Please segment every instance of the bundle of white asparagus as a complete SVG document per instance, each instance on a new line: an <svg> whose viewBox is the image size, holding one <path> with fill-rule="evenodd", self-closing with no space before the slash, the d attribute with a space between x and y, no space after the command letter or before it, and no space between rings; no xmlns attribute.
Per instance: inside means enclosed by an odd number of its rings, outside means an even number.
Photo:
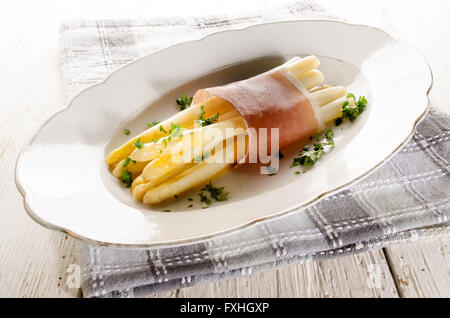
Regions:
<svg viewBox="0 0 450 318"><path fill-rule="evenodd" d="M194 104L170 118L144 131L110 153L106 160L114 176L122 180L124 171L132 177L131 191L134 199L145 204L155 204L175 197L191 189L205 184L231 169L247 150L248 144L246 133L248 128L245 120L231 103L221 98L214 96L199 104ZM348 99L346 88L339 86L323 86L324 76L317 68L320 63L317 57L309 56L295 61L286 67L286 71L295 76L307 91L310 102L316 104L319 113L317 117L325 124L341 116L342 104L346 101L354 105L353 99ZM204 126L197 124L200 116L204 118L215 118L211 124ZM230 157L220 162L203 159L212 155L221 157L226 156ZM246 140L246 142L227 143L230 138L235 139ZM183 156L183 160L173 160L173 153ZM190 143L188 154L183 146L187 139ZM231 134L224 133L231 127L235 133ZM222 134L212 133L213 130L223 132ZM227 147L234 147L233 151L227 151ZM220 143L220 150L216 149ZM202 160L198 160L199 154Z"/></svg>

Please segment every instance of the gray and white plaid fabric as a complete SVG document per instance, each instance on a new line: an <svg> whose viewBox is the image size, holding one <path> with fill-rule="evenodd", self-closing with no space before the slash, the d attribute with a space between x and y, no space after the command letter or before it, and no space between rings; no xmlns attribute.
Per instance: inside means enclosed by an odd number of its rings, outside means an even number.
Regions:
<svg viewBox="0 0 450 318"><path fill-rule="evenodd" d="M382 247L395 242L415 239L447 232L450 212L450 118L432 109L406 147L391 160L373 174L346 190L324 199L310 207L281 218L262 223L237 232L196 244L171 248L147 250L118 250L88 246L80 242L79 261L83 266L82 290L85 297L119 297L136 296L255 273L289 264L345 255ZM99 20L91 21L79 20L66 23L61 27L61 60L62 78L67 98L89 85L99 82L109 73L118 67L150 51L176 42L197 38L207 33L230 28L238 28L254 23L272 20L324 17L325 13L312 2L301 3L257 13L228 17L164 18L144 20Z"/></svg>

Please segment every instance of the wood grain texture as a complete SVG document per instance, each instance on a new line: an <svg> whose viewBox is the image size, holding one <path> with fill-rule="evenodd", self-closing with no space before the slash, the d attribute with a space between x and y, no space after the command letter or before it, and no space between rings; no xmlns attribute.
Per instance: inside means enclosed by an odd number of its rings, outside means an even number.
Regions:
<svg viewBox="0 0 450 318"><path fill-rule="evenodd" d="M254 9L277 5L282 2L226 0L190 1L170 0L155 2L136 0L131 3L123 0L72 1L43 0L39 1L9 1L5 10L0 10L0 34L4 44L0 50L0 86L0 196L0 297L80 297L80 290L68 288L65 282L68 277L67 266L76 263L74 256L74 240L60 233L50 231L34 223L24 211L21 197L14 184L15 161L22 146L46 118L63 107L64 103L60 85L57 52L58 27L62 21L74 18L117 18L147 16L197 15L201 7L203 15ZM372 297L449 297L449 280L448 237L399 245L385 249L388 263L381 250L316 263L296 265L270 272L152 295L152 297L280 297L347 297L351 296ZM429 61L434 72L435 84L430 96L433 104L450 113L450 60L448 35L450 31L450 2L446 0L420 1L408 1L408 11L402 1L370 0L332 0L321 3L337 16L346 16L350 22L381 26L398 36L406 39L421 50ZM380 265L382 289L372 288L366 282L373 277L370 265Z"/></svg>
<svg viewBox="0 0 450 318"><path fill-rule="evenodd" d="M408 298L415 297L433 297L446 298L450 297L450 277L449 273L450 263L450 237L449 235L436 238L420 240L413 243L394 245L384 250L390 265L395 282L400 296Z"/></svg>
<svg viewBox="0 0 450 318"><path fill-rule="evenodd" d="M390 273L389 267L382 250L380 250L349 256L317 262L301 264L285 267L275 271L271 271L208 284L203 284L181 289L176 292L176 297L186 298L193 297L205 298L212 297L255 298L259 297L274 298L279 297L292 298L303 297L301 298L334 297L344 298L355 297L380 297L395 298L399 297L394 281ZM167 297L163 293L152 295L156 297Z"/></svg>
<svg viewBox="0 0 450 318"><path fill-rule="evenodd" d="M398 297L397 291L382 250L377 250L355 255L349 256L317 262L297 265L283 269L279 271L279 281L278 288L280 297L312 297L316 298L331 297L347 298L352 297L383 297L394 298Z"/></svg>
<svg viewBox="0 0 450 318"><path fill-rule="evenodd" d="M203 298L212 297L249 298L254 297L275 298L279 296L278 291L278 273L274 271L267 272L241 277L234 279L201 285L180 289L177 294L177 297L183 298L198 297Z"/></svg>

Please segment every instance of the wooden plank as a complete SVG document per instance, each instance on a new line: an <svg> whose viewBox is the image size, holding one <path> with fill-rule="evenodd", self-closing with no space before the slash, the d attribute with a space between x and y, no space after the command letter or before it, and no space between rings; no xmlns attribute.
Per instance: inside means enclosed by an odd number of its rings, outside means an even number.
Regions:
<svg viewBox="0 0 450 318"><path fill-rule="evenodd" d="M415 297L441 297L446 298L450 297L450 277L449 273L450 263L450 235L447 235L435 238L418 240L412 243L405 243L394 245L385 249L386 255L398 289L400 296L408 298Z"/></svg>
<svg viewBox="0 0 450 318"><path fill-rule="evenodd" d="M236 297L240 298L251 297L391 297L398 297L397 291L382 250L378 250L355 255L339 258L290 266L275 271L208 284L195 286L179 290L179 297Z"/></svg>
<svg viewBox="0 0 450 318"><path fill-rule="evenodd" d="M277 271L270 271L268 272L260 273L252 275L206 284L202 284L191 287L180 289L178 293L178 297L182 298L201 297L226 297L249 298L256 297L273 298L278 296L277 286L278 276Z"/></svg>
<svg viewBox="0 0 450 318"><path fill-rule="evenodd" d="M341 298L348 297L398 297L395 286L382 250L377 250L355 255L292 266L279 271L279 277L278 288L280 297L337 297Z"/></svg>
<svg viewBox="0 0 450 318"><path fill-rule="evenodd" d="M177 297L182 298L205 298L212 297L210 298L218 297L229 298L233 298L237 297L237 282L235 278L230 280L225 280L217 282L212 283L195 285L196 286L180 289L178 292Z"/></svg>

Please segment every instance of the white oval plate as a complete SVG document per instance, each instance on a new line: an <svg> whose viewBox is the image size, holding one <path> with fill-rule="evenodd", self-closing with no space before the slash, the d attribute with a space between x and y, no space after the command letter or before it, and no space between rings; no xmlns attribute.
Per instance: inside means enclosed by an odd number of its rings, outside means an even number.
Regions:
<svg viewBox="0 0 450 318"><path fill-rule="evenodd" d="M121 68L101 83L85 90L75 97L66 109L52 116L25 147L18 160L16 171L17 186L25 199L25 207L30 216L44 226L66 232L76 237L106 246L135 247L160 246L193 242L250 225L256 222L285 214L307 205L324 196L339 190L371 172L396 152L409 138L418 122L425 114L428 107L428 92L433 81L428 64L417 50L404 43L393 39L382 31L369 27L329 21L286 21L252 26L241 30L232 30L209 35L199 40L175 45L149 54ZM144 130L146 122L168 118L176 112L175 97L186 93L191 95L199 88L221 84L247 77L281 63L284 57L312 54L320 57L327 84L346 85L355 94L368 96L369 108L354 124L347 124L336 129L336 149L324 157L313 169L302 175L295 175L289 164L297 148L288 150L278 175L271 177L260 175L254 167L239 169L216 182L232 193L228 201L203 210L198 202L189 210L187 198L196 194L189 193L167 207L150 207L134 202L128 190L109 174L104 160L106 153L126 140L121 131L126 127L136 134ZM257 64L254 59L271 56L280 57L263 59ZM162 208L180 212L161 213ZM248 61L237 66L225 67L243 61Z"/></svg>

